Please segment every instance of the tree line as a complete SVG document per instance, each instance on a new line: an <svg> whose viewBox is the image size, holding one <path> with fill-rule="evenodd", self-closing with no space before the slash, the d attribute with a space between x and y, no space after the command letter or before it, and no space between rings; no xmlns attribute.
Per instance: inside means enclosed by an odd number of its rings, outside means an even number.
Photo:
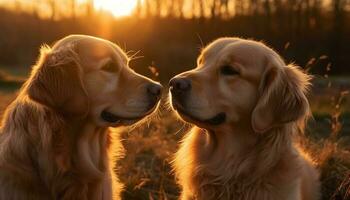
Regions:
<svg viewBox="0 0 350 200"><path fill-rule="evenodd" d="M338 74L350 73L348 69L350 46L350 0L137 0L137 5L131 17L127 18L113 18L107 14L94 9L94 0L79 1L75 0L32 0L14 0L14 6L10 9L0 7L0 65L9 66L26 66L37 57L37 48L43 43L50 43L68 34L83 33L103 37L119 44L127 44L126 49L140 50L144 58L135 61L140 68L145 66L154 65L160 68L162 76L166 74L170 77L174 73L186 70L193 65L193 61L198 54L198 48L193 48L207 43L218 37L227 36L237 36L265 41L282 54L287 61L294 61L302 66L318 65L314 72L322 74L329 71L327 66L331 65L331 73ZM40 16L42 12L46 13L45 17Z"/></svg>
<svg viewBox="0 0 350 200"><path fill-rule="evenodd" d="M134 11L134 15L141 17L172 17L207 18L231 18L237 16L251 16L264 15L268 16L284 14L292 14L296 16L301 14L316 17L324 12L333 12L337 17L341 17L344 13L350 9L350 0L137 0L137 5ZM39 0L27 1L26 5L21 5L23 4L22 0L14 0L14 7L19 10L24 7L29 7L33 14L38 14L44 10L44 9L48 11L51 18L54 19L68 17L74 18L78 15L91 15L94 11L94 0L87 0L83 2L76 0L62 0L58 1L54 0Z"/></svg>

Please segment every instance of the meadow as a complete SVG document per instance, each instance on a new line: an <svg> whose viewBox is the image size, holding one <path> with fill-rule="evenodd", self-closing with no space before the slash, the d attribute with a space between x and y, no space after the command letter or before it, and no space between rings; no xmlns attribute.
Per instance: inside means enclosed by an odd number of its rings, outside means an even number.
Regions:
<svg viewBox="0 0 350 200"><path fill-rule="evenodd" d="M313 116L309 121L304 134L296 138L296 142L310 154L320 172L323 200L335 200L350 199L350 72L349 68L350 58L350 0L189 0L119 0L136 4L127 10L127 16L120 17L119 5L104 4L107 11L96 8L96 3L114 3L118 0L24 0L0 1L0 117L5 108L16 96L19 89L29 74L30 69L38 55L40 45L45 44L51 45L64 36L71 34L85 34L105 38L119 45L133 58L130 64L135 71L161 82L165 87L172 76L192 68L202 47L219 37L236 36L265 42L280 54L287 63L295 63L314 76L312 88L308 96ZM125 186L122 199L139 200L168 200L177 199L180 189L171 170L172 157L185 132L192 127L179 120L166 103L167 91L165 91L159 111L143 124L123 129L120 134L127 154L116 164L116 170Z"/></svg>
<svg viewBox="0 0 350 200"><path fill-rule="evenodd" d="M173 156L184 133L191 128L191 125L185 123L178 119L168 106L166 102L167 94L164 95L159 111L146 122L130 128L123 128L121 133L122 142L126 150L126 155L116 164L116 170L125 186L123 194L123 199L133 199L137 200L150 199L166 200L177 199L180 189L177 185L173 174L171 170L171 161ZM308 97L313 114L313 118L310 119L304 136L302 136L297 140L304 149L310 154L319 170L322 183L322 191L323 199L346 199L345 194L349 195L350 183L346 181L348 176L350 176L350 100L349 96L350 84L350 77L329 77L315 76L312 89ZM0 73L0 114L4 110L9 103L16 97L16 93L25 79L29 72L7 70Z"/></svg>

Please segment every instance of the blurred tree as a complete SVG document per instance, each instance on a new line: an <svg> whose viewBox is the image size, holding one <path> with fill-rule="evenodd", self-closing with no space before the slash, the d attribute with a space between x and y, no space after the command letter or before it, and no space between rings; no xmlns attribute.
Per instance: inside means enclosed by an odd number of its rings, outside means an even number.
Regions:
<svg viewBox="0 0 350 200"><path fill-rule="evenodd" d="M235 0L235 15L238 16L243 15L244 13L244 0Z"/></svg>
<svg viewBox="0 0 350 200"><path fill-rule="evenodd" d="M151 17L152 16L151 9L151 2L150 1L152 0L144 0L144 5L145 13L145 17Z"/></svg>
<svg viewBox="0 0 350 200"><path fill-rule="evenodd" d="M191 12L193 17L195 17L204 18L205 16L204 0L192 0L192 10Z"/></svg>
<svg viewBox="0 0 350 200"><path fill-rule="evenodd" d="M14 2L14 8L16 12L21 12L21 4L19 0L14 0L13 4Z"/></svg>
<svg viewBox="0 0 350 200"><path fill-rule="evenodd" d="M168 5L166 7L167 11L167 15L170 17L176 17L183 18L184 16L184 0L169 0L168 3Z"/></svg>
<svg viewBox="0 0 350 200"><path fill-rule="evenodd" d="M56 1L54 0L47 0L48 5L51 11L51 20L55 20L56 16Z"/></svg>
<svg viewBox="0 0 350 200"><path fill-rule="evenodd" d="M76 0L69 0L70 6L70 15L74 20L76 17L76 4L77 4Z"/></svg>
<svg viewBox="0 0 350 200"><path fill-rule="evenodd" d="M137 0L137 2L135 10L135 14L139 19L142 15L142 4L141 0Z"/></svg>
<svg viewBox="0 0 350 200"><path fill-rule="evenodd" d="M205 0L197 0L197 1L199 5L199 9L200 17L204 18L205 16L204 1Z"/></svg>
<svg viewBox="0 0 350 200"><path fill-rule="evenodd" d="M94 10L94 0L86 0L86 16L91 17L93 16Z"/></svg>
<svg viewBox="0 0 350 200"><path fill-rule="evenodd" d="M155 8L155 16L160 17L162 12L162 4L164 1L165 0L161 1L163 0L154 0Z"/></svg>
<svg viewBox="0 0 350 200"><path fill-rule="evenodd" d="M220 9L219 13L220 12L222 17L226 17L225 18L229 16L229 0L220 0Z"/></svg>
<svg viewBox="0 0 350 200"><path fill-rule="evenodd" d="M38 1L32 1L30 6L31 8L31 12L33 16L38 17L39 12L38 8L38 4L39 6L41 2L39 1L41 0L36 0Z"/></svg>
<svg viewBox="0 0 350 200"><path fill-rule="evenodd" d="M213 19L217 17L217 11L218 13L217 9L218 11L218 5L220 0L212 0L211 3L210 12L211 10L211 18Z"/></svg>
<svg viewBox="0 0 350 200"><path fill-rule="evenodd" d="M173 0L176 2L176 6L177 10L176 8L177 16L179 16L181 18L185 17L184 16L184 9L183 11L184 5L184 0Z"/></svg>
<svg viewBox="0 0 350 200"><path fill-rule="evenodd" d="M259 5L260 1L258 0L248 0L250 1L249 4L249 15L251 15L255 17L258 15L258 11L259 7L260 3Z"/></svg>
<svg viewBox="0 0 350 200"><path fill-rule="evenodd" d="M263 2L264 6L262 7L264 7L264 11L267 16L270 17L271 15L271 5L270 0L264 0Z"/></svg>

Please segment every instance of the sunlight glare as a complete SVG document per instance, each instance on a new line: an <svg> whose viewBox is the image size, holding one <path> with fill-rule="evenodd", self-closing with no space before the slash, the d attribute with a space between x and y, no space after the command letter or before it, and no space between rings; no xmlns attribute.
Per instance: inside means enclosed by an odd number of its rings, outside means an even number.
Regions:
<svg viewBox="0 0 350 200"><path fill-rule="evenodd" d="M119 17L131 15L132 13L135 9L137 5L137 0L95 0L94 2L94 6L96 9L100 9L112 13L115 17Z"/></svg>

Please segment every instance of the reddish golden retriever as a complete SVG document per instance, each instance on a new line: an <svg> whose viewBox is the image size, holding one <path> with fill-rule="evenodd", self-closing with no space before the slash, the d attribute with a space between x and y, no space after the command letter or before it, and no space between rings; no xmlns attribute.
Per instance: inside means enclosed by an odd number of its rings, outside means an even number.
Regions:
<svg viewBox="0 0 350 200"><path fill-rule="evenodd" d="M243 200L314 200L319 198L319 187L318 174L307 157L293 142L293 135L303 130L304 123L309 113L309 105L305 94L309 85L310 77L301 71L298 67L291 65L286 65L279 55L270 48L259 42L235 38L222 38L215 41L205 48L198 59L197 68L178 75L170 81L170 88L172 105L182 119L197 126L186 134L178 151L175 156L174 167L179 183L182 187L181 200L188 200L192 199L201 200L230 200L234 199Z"/></svg>
<svg viewBox="0 0 350 200"><path fill-rule="evenodd" d="M108 41L94 37L79 35L73 35L62 39L51 48L45 46L41 50L41 55L30 76L17 97L7 109L3 118L0 134L0 199L17 200L78 199L106 200L119 199L119 193L122 189L122 185L115 176L113 168L116 160L122 153L123 149L116 134L108 131L108 127L116 127L132 124L142 119L154 111L157 107L161 92L161 86L157 83L136 73L128 67L128 57L118 46Z"/></svg>

